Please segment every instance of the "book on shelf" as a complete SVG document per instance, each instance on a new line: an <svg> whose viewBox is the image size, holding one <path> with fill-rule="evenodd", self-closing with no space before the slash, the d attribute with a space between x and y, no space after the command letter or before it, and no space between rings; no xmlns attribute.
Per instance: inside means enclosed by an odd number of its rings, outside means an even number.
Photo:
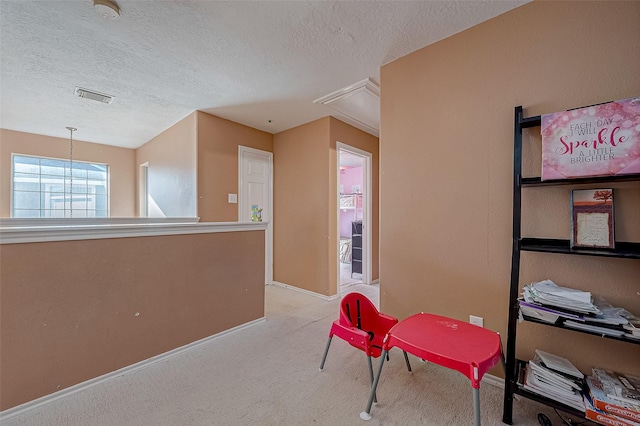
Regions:
<svg viewBox="0 0 640 426"><path fill-rule="evenodd" d="M620 330L602 325L595 325L584 322L579 322L568 320L563 323L567 327L600 334L603 335L617 337L621 337L625 334L624 330Z"/></svg>
<svg viewBox="0 0 640 426"><path fill-rule="evenodd" d="M640 406L640 377L635 376L598 368L593 368L592 372L594 380L599 382L603 391L607 397L619 402L636 406Z"/></svg>
<svg viewBox="0 0 640 426"><path fill-rule="evenodd" d="M584 412L585 408L582 392L575 389L564 389L539 379L534 373L529 363L526 368L525 378L522 387L529 391L553 400L572 408Z"/></svg>
<svg viewBox="0 0 640 426"><path fill-rule="evenodd" d="M529 365L532 370L534 375L540 380L546 383L568 391L577 390L582 390L583 386L583 380L578 379L561 374L544 367L538 356L535 356L533 360L529 361Z"/></svg>
<svg viewBox="0 0 640 426"><path fill-rule="evenodd" d="M584 379L584 374L578 369L566 358L543 351L536 349L535 351L540 360L546 368L560 373L565 374L577 379L582 380Z"/></svg>
<svg viewBox="0 0 640 426"><path fill-rule="evenodd" d="M585 403L585 418L586 418L598 424L614 426L640 426L640 423L635 421L615 414L615 413L602 410L594 406L592 402L593 402L589 395L585 395L584 401Z"/></svg>
<svg viewBox="0 0 640 426"><path fill-rule="evenodd" d="M524 317L552 324L558 324L560 316L556 313L547 311L543 309L539 309L521 304L520 304L519 308L520 316L520 320L524 320Z"/></svg>
<svg viewBox="0 0 640 426"><path fill-rule="evenodd" d="M589 376L586 380L588 394L591 404L597 409L603 412L612 414L635 422L640 423L640 404L635 405L621 402L608 397L603 389L600 381L596 378Z"/></svg>
<svg viewBox="0 0 640 426"><path fill-rule="evenodd" d="M522 299L519 299L519 304L522 314L528 316L542 320L546 322L555 323L560 318L566 318L580 321L584 320L584 316L578 313L573 313L566 310L555 307L542 305L542 304L534 302L528 302Z"/></svg>

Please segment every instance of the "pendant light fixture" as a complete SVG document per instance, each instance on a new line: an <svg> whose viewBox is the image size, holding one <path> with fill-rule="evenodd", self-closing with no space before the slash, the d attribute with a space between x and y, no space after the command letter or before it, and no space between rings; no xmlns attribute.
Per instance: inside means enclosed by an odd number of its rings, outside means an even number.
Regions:
<svg viewBox="0 0 640 426"><path fill-rule="evenodd" d="M70 201L69 205L70 217L71 219L73 215L73 156L73 132L78 130L76 128L68 126L66 127L70 132L70 143L69 147L70 169L70 174L69 197Z"/></svg>

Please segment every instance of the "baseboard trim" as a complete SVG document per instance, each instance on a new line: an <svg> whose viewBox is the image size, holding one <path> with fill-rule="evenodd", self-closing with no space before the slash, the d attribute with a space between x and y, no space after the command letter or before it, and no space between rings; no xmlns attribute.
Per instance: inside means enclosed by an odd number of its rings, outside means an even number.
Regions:
<svg viewBox="0 0 640 426"><path fill-rule="evenodd" d="M378 279L376 279L372 281L371 284L372 285L381 283L380 282L380 280Z"/></svg>
<svg viewBox="0 0 640 426"><path fill-rule="evenodd" d="M485 374L480 382L492 385L504 389L504 379L501 378L490 374Z"/></svg>
<svg viewBox="0 0 640 426"><path fill-rule="evenodd" d="M272 281L271 284L277 286L293 290L322 299L326 301L336 300L340 296L338 295L327 296L319 293L313 292L308 290L293 286L280 282L276 281Z"/></svg>
<svg viewBox="0 0 640 426"><path fill-rule="evenodd" d="M11 408L0 412L0 420L6 420L41 406L76 393L82 391L91 387L146 368L158 362L166 360L180 354L187 352L210 342L224 336L250 327L266 321L265 316L240 325L213 335L177 348L150 358L103 375L77 384L70 387Z"/></svg>

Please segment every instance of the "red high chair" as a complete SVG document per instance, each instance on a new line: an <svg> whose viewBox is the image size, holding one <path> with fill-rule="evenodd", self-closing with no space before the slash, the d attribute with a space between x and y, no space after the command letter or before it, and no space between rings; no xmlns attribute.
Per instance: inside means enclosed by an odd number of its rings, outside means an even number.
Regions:
<svg viewBox="0 0 640 426"><path fill-rule="evenodd" d="M322 372L333 336L335 335L347 342L352 346L365 352L367 358L371 383L374 379L371 357L376 358L381 356L383 341L388 331L399 321L395 318L379 312L370 300L365 296L356 292L351 292L343 297L340 306L340 317L332 324L320 367ZM403 351L406 364L409 372L412 372L407 353Z"/></svg>

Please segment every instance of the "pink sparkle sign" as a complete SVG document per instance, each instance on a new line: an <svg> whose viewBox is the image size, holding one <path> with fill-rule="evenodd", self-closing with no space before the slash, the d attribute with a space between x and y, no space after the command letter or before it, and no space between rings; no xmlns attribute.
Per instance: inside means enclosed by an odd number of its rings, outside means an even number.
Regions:
<svg viewBox="0 0 640 426"><path fill-rule="evenodd" d="M542 139L542 180L562 179L595 176L605 176L631 174L640 174L640 97L636 97L578 109L542 115L541 125Z"/></svg>

